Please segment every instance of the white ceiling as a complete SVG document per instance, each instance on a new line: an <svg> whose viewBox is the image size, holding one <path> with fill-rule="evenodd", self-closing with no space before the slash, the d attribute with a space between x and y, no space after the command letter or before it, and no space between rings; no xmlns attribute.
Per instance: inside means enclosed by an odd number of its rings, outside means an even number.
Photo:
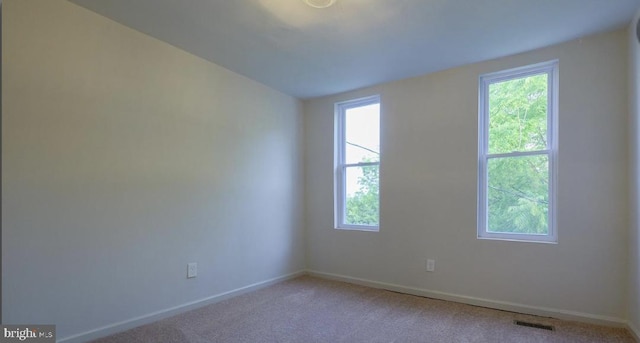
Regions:
<svg viewBox="0 0 640 343"><path fill-rule="evenodd" d="M640 0L338 0L334 6L327 9L314 9L304 4L302 0L69 0L107 17L288 94L301 98L318 97L389 81L416 76L465 64L517 53L624 26L629 23L640 4Z"/></svg>

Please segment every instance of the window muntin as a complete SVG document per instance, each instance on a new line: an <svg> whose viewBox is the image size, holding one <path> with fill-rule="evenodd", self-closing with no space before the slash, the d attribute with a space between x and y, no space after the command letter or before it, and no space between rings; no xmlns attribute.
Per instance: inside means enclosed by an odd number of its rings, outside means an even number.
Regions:
<svg viewBox="0 0 640 343"><path fill-rule="evenodd" d="M557 242L555 222L555 200L557 141L557 99L558 61L553 61L536 65L480 76L479 115L478 238L484 238L544 242Z"/></svg>
<svg viewBox="0 0 640 343"><path fill-rule="evenodd" d="M366 98L343 102L336 104L336 189L335 196L336 218L336 228L362 230L377 231L379 227L379 175L380 153L380 103L378 95Z"/></svg>

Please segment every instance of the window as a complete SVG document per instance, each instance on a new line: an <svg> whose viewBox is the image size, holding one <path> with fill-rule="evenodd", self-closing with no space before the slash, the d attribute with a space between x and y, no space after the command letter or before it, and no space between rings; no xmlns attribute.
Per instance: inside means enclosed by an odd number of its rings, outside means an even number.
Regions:
<svg viewBox="0 0 640 343"><path fill-rule="evenodd" d="M335 173L335 227L339 229L348 229L378 231L379 227L379 176L380 154L380 103L378 95L366 98L339 103L335 107L336 116Z"/></svg>
<svg viewBox="0 0 640 343"><path fill-rule="evenodd" d="M555 219L555 204L557 144L558 68L558 60L480 76L479 98L478 238L544 242L557 242Z"/></svg>

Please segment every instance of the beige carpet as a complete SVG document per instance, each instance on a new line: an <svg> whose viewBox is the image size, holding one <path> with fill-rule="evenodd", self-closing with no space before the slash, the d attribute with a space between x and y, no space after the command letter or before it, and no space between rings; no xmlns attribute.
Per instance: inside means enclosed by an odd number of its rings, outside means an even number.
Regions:
<svg viewBox="0 0 640 343"><path fill-rule="evenodd" d="M229 342L298 342L302 343L323 342L548 342L636 342L625 329L604 327L519 314L402 294L306 276L295 279L147 325L97 340L101 343L172 342L180 343ZM555 331L514 325L514 319L555 326Z"/></svg>

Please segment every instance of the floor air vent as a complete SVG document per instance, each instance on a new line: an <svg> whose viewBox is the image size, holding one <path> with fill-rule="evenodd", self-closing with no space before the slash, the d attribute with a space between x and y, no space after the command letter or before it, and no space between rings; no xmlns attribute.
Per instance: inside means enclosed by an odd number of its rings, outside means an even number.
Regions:
<svg viewBox="0 0 640 343"><path fill-rule="evenodd" d="M514 324L521 326L529 327L534 328L546 330L553 331L555 330L553 326L549 325L545 325L541 324L528 322L516 320L514 320Z"/></svg>

